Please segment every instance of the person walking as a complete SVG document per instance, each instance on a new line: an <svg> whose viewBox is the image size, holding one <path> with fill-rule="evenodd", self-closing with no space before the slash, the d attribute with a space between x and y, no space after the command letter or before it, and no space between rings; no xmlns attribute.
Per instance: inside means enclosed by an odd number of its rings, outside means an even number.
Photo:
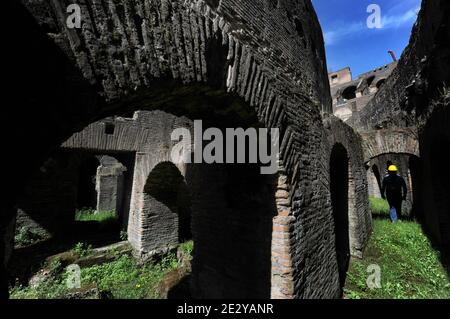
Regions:
<svg viewBox="0 0 450 319"><path fill-rule="evenodd" d="M398 168L394 165L390 165L388 168L388 174L384 178L382 184L382 198L387 200L389 204L390 208L390 218L393 223L397 222L398 218L401 214L402 210L402 201L406 200L407 194L407 187L404 178L398 175Z"/></svg>

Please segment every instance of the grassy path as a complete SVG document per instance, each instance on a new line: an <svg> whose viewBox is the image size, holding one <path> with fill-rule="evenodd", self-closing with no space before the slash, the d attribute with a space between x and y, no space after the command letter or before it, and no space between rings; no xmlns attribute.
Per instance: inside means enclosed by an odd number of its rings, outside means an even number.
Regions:
<svg viewBox="0 0 450 319"><path fill-rule="evenodd" d="M450 284L447 272L441 264L439 258L439 253L433 249L428 239L424 234L420 225L414 222L403 221L393 224L388 220L384 219L374 219L374 232L370 240L364 260L352 260L348 274L344 293L346 298L356 299L361 298L373 298L382 299L386 298L401 299L423 299L450 298ZM367 271L368 265L378 265L381 270L381 289L368 289L366 282L369 275Z"/></svg>

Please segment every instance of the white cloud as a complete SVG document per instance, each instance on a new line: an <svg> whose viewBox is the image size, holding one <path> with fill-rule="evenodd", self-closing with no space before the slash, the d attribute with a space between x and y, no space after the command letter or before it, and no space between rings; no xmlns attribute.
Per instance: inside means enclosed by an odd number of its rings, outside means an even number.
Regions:
<svg viewBox="0 0 450 319"><path fill-rule="evenodd" d="M382 14L382 29L369 29L366 24L366 21L354 22L348 26L343 24L333 30L328 30L324 31L324 39L326 45L333 45L337 43L346 38L357 36L361 35L369 31L376 30L380 31L393 29L408 25L412 22L416 20L420 7L417 7L401 14Z"/></svg>
<svg viewBox="0 0 450 319"><path fill-rule="evenodd" d="M414 9L408 10L408 11L402 14L398 15L388 15L382 16L382 28L385 29L397 28L416 20L417 19L417 15L420 9L421 8L416 8Z"/></svg>
<svg viewBox="0 0 450 319"><path fill-rule="evenodd" d="M330 31L325 31L324 34L324 39L326 44L328 45L332 45L338 42L344 38L353 34L357 34L360 33L366 29L365 23L359 22L361 23L354 23L349 26L337 28L337 29Z"/></svg>

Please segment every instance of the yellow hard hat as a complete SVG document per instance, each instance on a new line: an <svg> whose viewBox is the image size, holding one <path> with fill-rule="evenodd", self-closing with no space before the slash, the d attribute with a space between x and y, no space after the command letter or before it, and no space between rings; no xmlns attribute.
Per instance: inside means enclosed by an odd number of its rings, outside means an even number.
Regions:
<svg viewBox="0 0 450 319"><path fill-rule="evenodd" d="M389 172L397 172L398 170L398 168L394 165L390 165L388 169Z"/></svg>

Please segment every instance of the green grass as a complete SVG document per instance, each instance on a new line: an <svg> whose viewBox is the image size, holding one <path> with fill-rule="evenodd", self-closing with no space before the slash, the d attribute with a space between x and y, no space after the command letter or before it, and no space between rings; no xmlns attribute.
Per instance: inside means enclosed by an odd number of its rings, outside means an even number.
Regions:
<svg viewBox="0 0 450 319"><path fill-rule="evenodd" d="M184 243L180 244L180 249L185 253L192 256L193 248L194 244L192 240L191 240Z"/></svg>
<svg viewBox="0 0 450 319"><path fill-rule="evenodd" d="M149 298L154 299L159 297L156 287L168 272L180 266L175 253L169 253L156 263L141 265L132 257L127 255L118 255L114 261L81 269L81 279L82 287L86 287L95 284L103 295L113 299L145 299ZM10 293L12 299L53 299L60 298L69 292L66 286L67 275L63 269L56 267L51 267L55 272L51 277L35 287L26 286L28 287L17 286L12 289ZM192 241L180 245L181 249L186 252L191 253L193 246ZM73 249L86 251L86 245L79 244Z"/></svg>
<svg viewBox="0 0 450 319"><path fill-rule="evenodd" d="M81 275L83 285L96 284L100 290L107 293L112 299L132 299L159 298L155 289L156 285L161 281L166 273L178 267L178 262L175 255L169 254L156 264L141 266L131 257L127 256L121 256L116 261L97 266L90 267L82 270Z"/></svg>
<svg viewBox="0 0 450 319"><path fill-rule="evenodd" d="M84 243L78 242L73 249L74 252L80 257L85 257L91 254L92 250L92 246Z"/></svg>
<svg viewBox="0 0 450 319"><path fill-rule="evenodd" d="M372 216L377 217L389 217L389 212L390 208L388 202L385 200L380 198L370 197L369 200L369 208L372 214Z"/></svg>
<svg viewBox="0 0 450 319"><path fill-rule="evenodd" d="M96 212L95 210L91 209L81 209L83 210L78 210L75 214L75 220L78 221L96 221L102 223L107 223L112 222L117 220L118 218L115 212L111 211L104 211Z"/></svg>
<svg viewBox="0 0 450 319"><path fill-rule="evenodd" d="M425 299L450 298L450 283L446 272L439 260L439 253L433 249L429 241L422 231L420 225L414 222L401 222L394 224L387 220L374 220L374 232L370 241L363 260L352 259L344 292L347 298L356 299L364 298L373 299ZM380 265L381 271L381 289L368 289L366 282L368 276L367 267L372 264Z"/></svg>
<svg viewBox="0 0 450 319"><path fill-rule="evenodd" d="M19 229L18 230L15 235L15 246L18 247L25 247L36 243L50 238L51 237L49 233L43 230L37 229L28 226L24 226Z"/></svg>

